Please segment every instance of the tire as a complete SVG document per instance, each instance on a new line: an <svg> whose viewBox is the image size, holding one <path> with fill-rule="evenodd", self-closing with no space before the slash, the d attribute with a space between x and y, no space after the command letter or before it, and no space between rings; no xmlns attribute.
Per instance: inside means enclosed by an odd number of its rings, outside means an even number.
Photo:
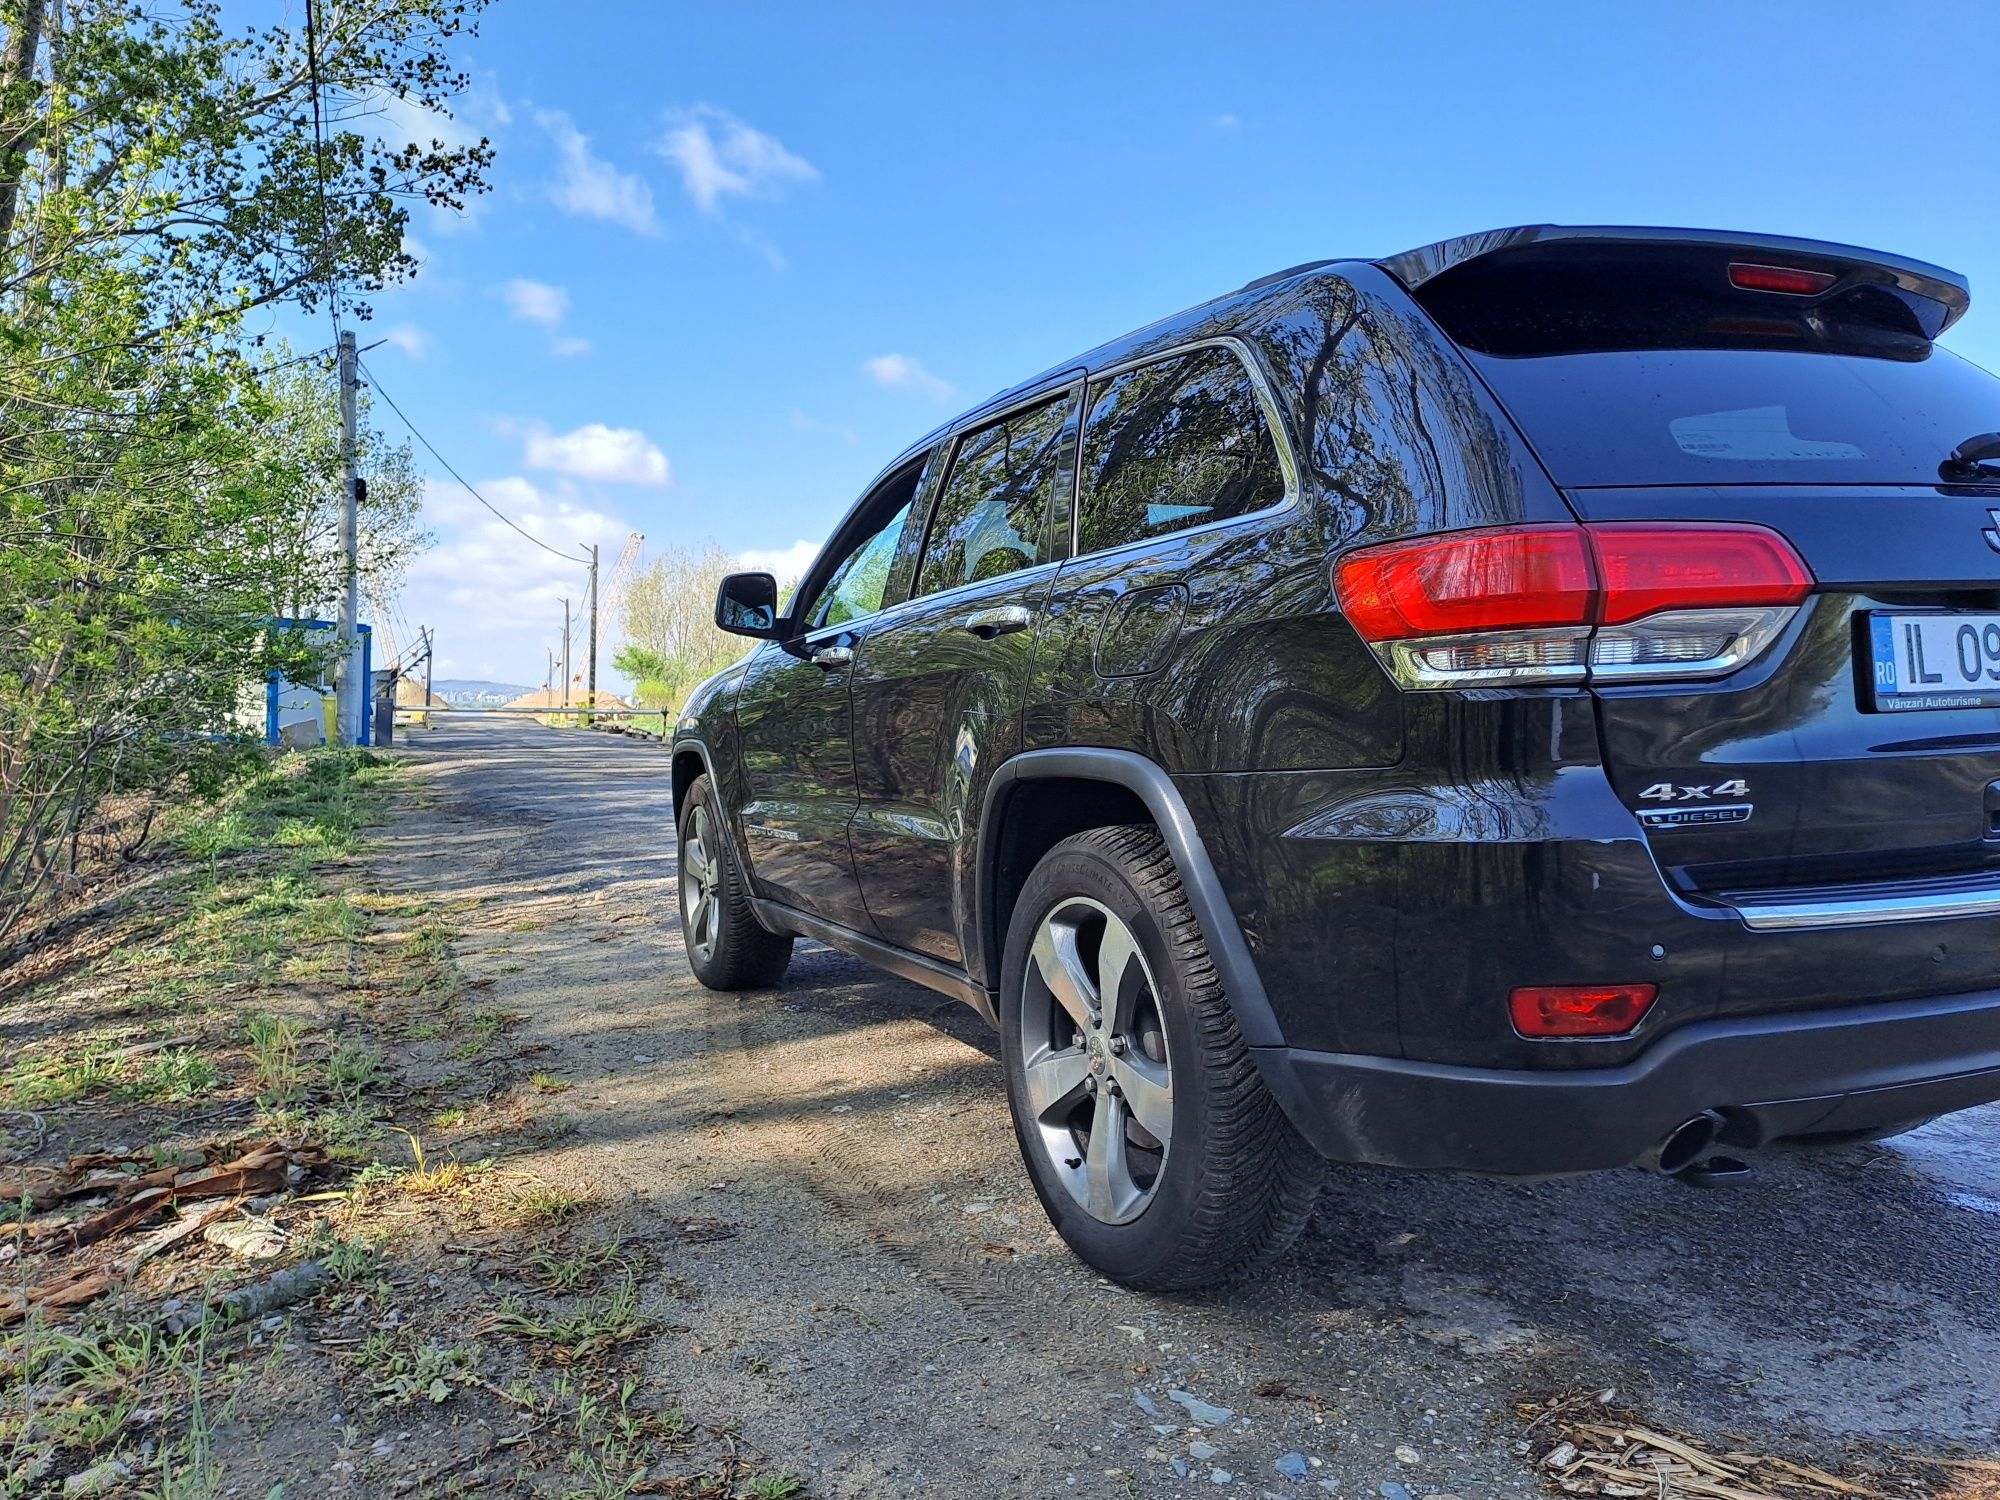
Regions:
<svg viewBox="0 0 2000 1500"><path fill-rule="evenodd" d="M1279 1256L1308 1221L1325 1173L1324 1163L1288 1122L1256 1070L1164 842L1150 826L1090 830L1061 842L1035 867L1016 902L1003 956L1000 1016L1009 1103L1028 1176L1058 1233L1081 1259L1108 1276L1136 1289L1162 1291L1210 1285ZM1113 967L1110 1006L1091 1004ZM1053 971L1069 994L1067 1004L1047 977Z"/></svg>
<svg viewBox="0 0 2000 1500"><path fill-rule="evenodd" d="M750 902L742 873L734 863L722 827L723 813L709 777L704 773L692 783L679 813L679 909L683 942L691 970L707 989L723 992L776 986L789 966L794 944L792 935L771 933L759 923Z"/></svg>
<svg viewBox="0 0 2000 1500"><path fill-rule="evenodd" d="M1800 1134L1784 1138L1791 1144L1813 1147L1823 1147L1884 1141L1917 1130L1939 1116L1931 1115L1875 1127Z"/></svg>

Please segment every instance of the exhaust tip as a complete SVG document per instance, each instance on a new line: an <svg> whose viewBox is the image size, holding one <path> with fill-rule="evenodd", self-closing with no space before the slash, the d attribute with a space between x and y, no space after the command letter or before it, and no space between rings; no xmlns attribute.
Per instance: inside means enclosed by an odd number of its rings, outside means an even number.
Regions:
<svg viewBox="0 0 2000 1500"><path fill-rule="evenodd" d="M1692 1167L1715 1142L1724 1122L1717 1112L1709 1110L1689 1119L1669 1132L1652 1154L1649 1164L1654 1171L1666 1176L1677 1176Z"/></svg>

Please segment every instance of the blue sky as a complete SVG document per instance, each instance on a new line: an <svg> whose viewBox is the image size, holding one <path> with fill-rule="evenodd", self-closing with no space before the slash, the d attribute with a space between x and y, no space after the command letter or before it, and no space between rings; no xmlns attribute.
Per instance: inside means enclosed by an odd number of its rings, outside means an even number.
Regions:
<svg viewBox="0 0 2000 1500"><path fill-rule="evenodd" d="M883 461L952 412L1071 353L1269 271L1312 258L1381 254L1480 228L1543 221L1704 225L1846 240L1935 260L1972 278L1974 310L1947 341L1986 366L2000 368L2000 95L1983 73L2000 49L2000 4L1411 4L1407 6L1092 4L794 6L498 0L462 54L477 79L461 124L496 144L495 190L461 221L419 211L411 223L424 274L379 302L365 363L455 465L528 528L558 544L703 541L768 559L819 541ZM538 682L576 573L497 526L438 469L426 503L441 545L415 568L399 607L405 620L437 627L440 674Z"/></svg>

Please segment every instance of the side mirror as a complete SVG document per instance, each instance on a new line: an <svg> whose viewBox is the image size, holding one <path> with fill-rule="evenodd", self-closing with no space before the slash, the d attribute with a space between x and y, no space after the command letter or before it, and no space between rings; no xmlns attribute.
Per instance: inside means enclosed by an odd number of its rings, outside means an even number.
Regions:
<svg viewBox="0 0 2000 1500"><path fill-rule="evenodd" d="M718 588L715 610L715 624L725 632L762 639L773 639L779 635L778 592L775 576L767 572L743 572L725 575Z"/></svg>

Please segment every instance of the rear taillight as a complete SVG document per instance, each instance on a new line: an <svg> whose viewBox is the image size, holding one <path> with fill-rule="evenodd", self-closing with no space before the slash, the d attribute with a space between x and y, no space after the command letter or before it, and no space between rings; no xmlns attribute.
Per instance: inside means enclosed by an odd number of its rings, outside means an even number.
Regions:
<svg viewBox="0 0 2000 1500"><path fill-rule="evenodd" d="M1600 1037L1625 1036L1636 1029L1657 998L1657 987L1649 983L1626 985L1521 987L1510 992L1509 1013L1517 1033L1527 1038Z"/></svg>
<svg viewBox="0 0 2000 1500"><path fill-rule="evenodd" d="M1357 550L1338 561L1333 576L1345 616L1405 687L1436 688L1534 682L1621 681L1719 676L1756 657L1775 639L1814 584L1810 573L1785 538L1766 528L1734 524L1600 523L1505 527L1443 534Z"/></svg>

